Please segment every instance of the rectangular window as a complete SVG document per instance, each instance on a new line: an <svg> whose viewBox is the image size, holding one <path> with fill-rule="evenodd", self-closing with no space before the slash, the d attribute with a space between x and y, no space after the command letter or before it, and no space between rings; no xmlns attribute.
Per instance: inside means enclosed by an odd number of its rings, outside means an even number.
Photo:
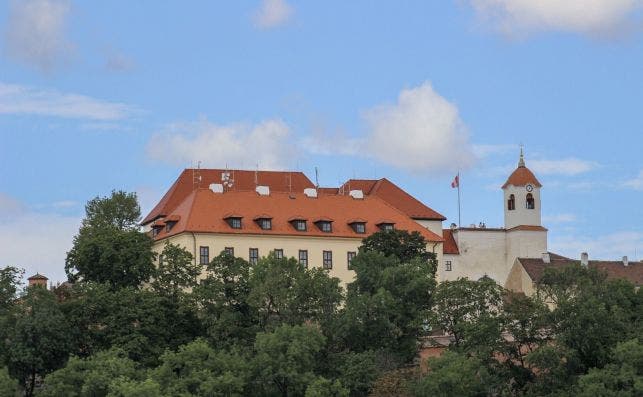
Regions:
<svg viewBox="0 0 643 397"><path fill-rule="evenodd" d="M445 270L448 271L452 271L452 262L450 261L445 261Z"/></svg>
<svg viewBox="0 0 643 397"><path fill-rule="evenodd" d="M283 249L276 249L273 251L276 259L283 259L284 256Z"/></svg>
<svg viewBox="0 0 643 397"><path fill-rule="evenodd" d="M159 256L159 264L160 266L163 265L164 260L164 256L165 255L161 254Z"/></svg>
<svg viewBox="0 0 643 397"><path fill-rule="evenodd" d="M207 246L201 246L200 249L200 264L204 265L209 263L209 247Z"/></svg>
<svg viewBox="0 0 643 397"><path fill-rule="evenodd" d="M296 220L294 223L295 229L298 231L306 231L306 221L304 220Z"/></svg>
<svg viewBox="0 0 643 397"><path fill-rule="evenodd" d="M173 222L168 222L170 223L166 223L166 227L165 228L166 233L169 233L171 230L174 224Z"/></svg>
<svg viewBox="0 0 643 397"><path fill-rule="evenodd" d="M352 261L355 256L356 256L356 252L350 252L350 250L347 254L347 265L349 270L352 270Z"/></svg>
<svg viewBox="0 0 643 397"><path fill-rule="evenodd" d="M158 236L159 232L160 232L160 228L158 227L154 227L152 230L152 237L154 237Z"/></svg>
<svg viewBox="0 0 643 397"><path fill-rule="evenodd" d="M353 223L353 227L355 232L360 234L364 234L365 232L365 224L360 222L356 223Z"/></svg>
<svg viewBox="0 0 643 397"><path fill-rule="evenodd" d="M259 220L259 224L262 230L270 230L271 228L271 219L268 219L264 218Z"/></svg>
<svg viewBox="0 0 643 397"><path fill-rule="evenodd" d="M332 230L331 222L321 222L321 231L323 232L330 233Z"/></svg>
<svg viewBox="0 0 643 397"><path fill-rule="evenodd" d="M307 268L308 266L308 251L306 250L299 250L299 262L303 267Z"/></svg>
<svg viewBox="0 0 643 397"><path fill-rule="evenodd" d="M326 269L332 269L332 251L323 251L323 267Z"/></svg>
<svg viewBox="0 0 643 397"><path fill-rule="evenodd" d="M224 252L230 255L230 256L234 256L234 248L232 247L225 247L224 250Z"/></svg>
<svg viewBox="0 0 643 397"><path fill-rule="evenodd" d="M232 218L229 218L229 223L232 229L242 229L241 218L235 217Z"/></svg>
<svg viewBox="0 0 643 397"><path fill-rule="evenodd" d="M250 264L255 265L258 263L259 255L258 249L256 248L250 248L249 251L249 260Z"/></svg>
<svg viewBox="0 0 643 397"><path fill-rule="evenodd" d="M380 225L380 229L385 231L389 231L394 229L394 225L390 223L385 223Z"/></svg>

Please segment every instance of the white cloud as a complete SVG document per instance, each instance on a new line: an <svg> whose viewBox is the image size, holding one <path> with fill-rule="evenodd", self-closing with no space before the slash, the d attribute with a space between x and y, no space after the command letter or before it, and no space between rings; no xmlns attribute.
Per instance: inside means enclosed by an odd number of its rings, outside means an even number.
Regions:
<svg viewBox="0 0 643 397"><path fill-rule="evenodd" d="M508 153L517 153L519 146L514 144L475 144L472 148L474 154L478 157L488 157L494 155L500 155Z"/></svg>
<svg viewBox="0 0 643 397"><path fill-rule="evenodd" d="M134 112L133 108L121 103L106 102L83 95L70 93L63 93L53 90L45 90L13 84L7 84L0 82L0 114L19 114L49 116L65 118L101 120L113 120L124 119Z"/></svg>
<svg viewBox="0 0 643 397"><path fill-rule="evenodd" d="M528 167L538 174L547 175L554 175L552 174L573 176L590 171L596 168L598 164L594 162L573 158L565 158L567 159L553 160L528 160Z"/></svg>
<svg viewBox="0 0 643 397"><path fill-rule="evenodd" d="M632 179L628 180L623 183L623 186L631 189L643 191L643 170L641 170L638 175L638 176Z"/></svg>
<svg viewBox="0 0 643 397"><path fill-rule="evenodd" d="M511 35L519 35L539 31L563 31L594 34L627 28L628 23L639 16L643 4L642 0L469 0L479 16L484 20L490 23L503 33Z"/></svg>
<svg viewBox="0 0 643 397"><path fill-rule="evenodd" d="M282 120L266 120L254 125L245 124L217 125L204 120L196 123L181 123L168 126L163 132L154 135L147 144L147 156L153 160L179 165L184 165L202 161L202 165L220 167L224 166L254 168L256 164L265 169L283 169L292 164L297 151L291 140L290 128Z"/></svg>
<svg viewBox="0 0 643 397"><path fill-rule="evenodd" d="M66 0L12 0L11 4L7 27L5 33L6 54L14 59L36 67L43 71L50 71L69 57L73 50L73 45L66 36L66 27L67 19L70 9L70 2Z"/></svg>
<svg viewBox="0 0 643 397"><path fill-rule="evenodd" d="M261 6L254 17L255 24L260 28L267 29L280 26L286 23L293 15L293 8L288 4L286 0L262 0Z"/></svg>
<svg viewBox="0 0 643 397"><path fill-rule="evenodd" d="M619 260L624 256L628 256L632 259L639 259L643 252L643 232L637 231L620 231L618 232L596 236L568 235L553 239L550 245L550 250L572 258L579 258L581 252L589 252L590 259ZM638 258L634 257L638 254Z"/></svg>
<svg viewBox="0 0 643 397"><path fill-rule="evenodd" d="M544 224L553 224L566 223L575 222L577 219L575 215L574 214L566 213L560 213L562 214L558 214L544 215L542 219L542 220Z"/></svg>
<svg viewBox="0 0 643 397"><path fill-rule="evenodd" d="M382 162L400 168L419 173L437 173L465 168L471 165L475 160L468 133L459 116L457 107L437 93L430 83L426 82L418 87L402 90L396 104L379 106L365 112L364 117L370 128L365 138L366 144L366 152Z"/></svg>
<svg viewBox="0 0 643 397"><path fill-rule="evenodd" d="M66 280L64 265L67 251L72 247L73 237L77 232L81 221L80 217L64 216L53 213L36 212L27 208L24 204L0 192L0 242L0 267L11 265L26 269L26 277L38 272L46 275L53 282Z"/></svg>

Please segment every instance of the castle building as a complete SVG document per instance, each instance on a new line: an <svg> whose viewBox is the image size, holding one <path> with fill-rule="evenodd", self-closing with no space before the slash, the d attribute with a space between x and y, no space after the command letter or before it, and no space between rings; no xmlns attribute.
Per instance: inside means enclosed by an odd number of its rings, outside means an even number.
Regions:
<svg viewBox="0 0 643 397"><path fill-rule="evenodd" d="M352 179L335 188L319 188L300 172L254 171L210 169L186 169L141 223L155 240L154 250L160 254L166 241L181 245L193 254L194 260L204 264L224 250L255 263L259 258L270 254L296 258L302 265L326 268L344 283L352 281L354 273L350 268L350 262L357 252L363 238L379 230L400 229L419 232L427 240L427 250L436 254L438 261L438 280L452 280L462 276L475 280L487 275L503 285L516 258L539 258L547 249L547 230L541 224L541 184L526 166L521 152L519 164L502 187L505 224L503 228L471 227L442 229L446 218L387 179L372 180Z"/></svg>

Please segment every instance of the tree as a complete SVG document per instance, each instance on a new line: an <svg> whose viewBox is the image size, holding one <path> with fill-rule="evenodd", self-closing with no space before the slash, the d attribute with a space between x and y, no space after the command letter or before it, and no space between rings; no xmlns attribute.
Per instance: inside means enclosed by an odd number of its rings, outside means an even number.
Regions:
<svg viewBox="0 0 643 397"><path fill-rule="evenodd" d="M219 347L242 344L251 346L258 328L258 320L254 309L248 304L248 297L250 293L250 264L241 258L237 258L224 251L207 265L207 275L194 290L193 297L201 308L201 316L212 344Z"/></svg>
<svg viewBox="0 0 643 397"><path fill-rule="evenodd" d="M406 230L402 230L392 229L394 230L382 231L373 234L363 240L360 251L369 252L379 252L386 256L394 256L398 258L400 262L405 263L410 261L415 258L419 258L423 260L428 261L435 258L435 254L426 251L426 241L420 233L416 231L410 233Z"/></svg>
<svg viewBox="0 0 643 397"><path fill-rule="evenodd" d="M150 379L147 379L143 381L137 381L126 378L116 378L110 385L110 391L107 397L165 397L166 395L161 393L160 386L158 383Z"/></svg>
<svg viewBox="0 0 643 397"><path fill-rule="evenodd" d="M111 388L110 386L116 378L131 380L141 379L143 372L138 371L136 363L129 359L125 351L118 349L113 349L108 351L100 352L88 358L71 357L65 367L47 375L38 396L49 397L63 396L72 397L82 397L86 396L101 397L107 396Z"/></svg>
<svg viewBox="0 0 643 397"><path fill-rule="evenodd" d="M9 373L18 380L25 391L25 395L29 397L33 395L37 378L41 377L63 366L67 359L70 348L69 331L69 325L59 309L54 294L41 287L29 287L12 317L12 327L7 331L6 348Z"/></svg>
<svg viewBox="0 0 643 397"><path fill-rule="evenodd" d="M25 271L12 266L8 266L0 270L0 316L6 314L16 299L16 295L20 281Z"/></svg>
<svg viewBox="0 0 643 397"><path fill-rule="evenodd" d="M0 395L9 397L17 395L19 390L18 386L18 382L14 379L10 377L6 367L0 367Z"/></svg>
<svg viewBox="0 0 643 397"><path fill-rule="evenodd" d="M251 375L251 367L248 359L240 354L216 351L200 338L188 344L180 347L177 352L166 352L161 358L162 364L151 373L152 379L160 385L161 391L165 394L173 396L182 395L207 396L241 396L250 394L248 390L248 385Z"/></svg>
<svg viewBox="0 0 643 397"><path fill-rule="evenodd" d="M643 395L643 347L636 338L629 341L618 344L614 350L614 362L601 369L595 368L589 370L588 374L581 376L579 380L578 396L585 397L603 396L612 397L633 397Z"/></svg>
<svg viewBox="0 0 643 397"><path fill-rule="evenodd" d="M294 326L282 325L270 333L259 333L256 338L255 349L254 367L258 374L259 380L263 385L274 385L278 392L285 397L289 395L303 395L309 385L317 379L315 372L320 351L324 348L326 340L320 331L315 326L298 325Z"/></svg>
<svg viewBox="0 0 643 397"><path fill-rule="evenodd" d="M464 351L485 350L485 355L490 356L495 348L497 349L501 339L501 328L500 315L502 308L502 299L503 289L492 280L488 278L484 278L479 281L472 281L464 278L453 281L444 281L437 286L434 296L434 303L430 322L433 327L443 331L453 337L452 348L458 350Z"/></svg>
<svg viewBox="0 0 643 397"><path fill-rule="evenodd" d="M152 286L157 292L161 293L168 294L175 299L186 289L195 287L197 284L197 277L202 273L202 265L198 264L194 261L191 253L184 248L166 241L165 246L161 254L159 264L157 268Z"/></svg>
<svg viewBox="0 0 643 397"><path fill-rule="evenodd" d="M342 383L338 380L333 381L326 379L322 377L319 377L310 384L307 388L305 393L305 397L349 397L349 390L342 386Z"/></svg>
<svg viewBox="0 0 643 397"><path fill-rule="evenodd" d="M250 292L248 296L248 302L258 314L260 324L263 329L270 329L280 324L300 324L305 321L328 322L336 312L342 298L341 289L339 285L339 279L330 277L327 271L319 268L307 269L303 267L293 258L285 258L279 259L271 255L266 258L262 258L253 268L249 279Z"/></svg>
<svg viewBox="0 0 643 397"><path fill-rule="evenodd" d="M82 223L79 232L74 238L72 249L67 254L65 268L69 281L93 281L101 283L109 283L115 288L127 286L137 286L149 279L154 270L153 262L155 255L151 249L153 241L149 236L139 231L136 223L140 215L140 210L134 193L117 192L113 191L111 197L101 198L97 197L89 202L86 207L86 216Z"/></svg>
<svg viewBox="0 0 643 397"><path fill-rule="evenodd" d="M349 348L358 352L371 349L375 346L386 349L403 362L411 362L418 352L418 338L426 333L422 327L428 316L434 290L436 284L431 265L423 259L416 257L405 264L393 255L385 256L382 252L362 251L353 260L352 264L356 274L355 281L349 285L346 304L337 323L337 331Z"/></svg>
<svg viewBox="0 0 643 397"><path fill-rule="evenodd" d="M428 360L430 369L427 375L416 384L413 388L415 396L428 396L443 397L458 396L465 397L484 396L489 395L487 389L489 382L489 375L479 359L461 354L447 351L441 357Z"/></svg>

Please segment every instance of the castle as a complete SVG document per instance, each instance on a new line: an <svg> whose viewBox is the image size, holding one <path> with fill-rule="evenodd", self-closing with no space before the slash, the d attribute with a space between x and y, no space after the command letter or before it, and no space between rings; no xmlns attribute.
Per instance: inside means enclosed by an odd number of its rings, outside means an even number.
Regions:
<svg viewBox="0 0 643 397"><path fill-rule="evenodd" d="M521 151L518 165L502 187L505 225L501 228L473 227L457 227L443 228L445 217L385 178L377 180L352 179L336 188L317 187L302 172L257 171L210 169L186 169L141 223L155 240L154 250L160 254L166 241L181 245L193 254L194 260L204 264L224 250L254 263L271 252L278 257L294 257L304 266L323 267L345 284L351 281L354 275L350 262L357 252L363 238L379 230L402 229L419 232L427 240L427 250L435 253L438 261L437 280L452 280L461 277L476 279L487 276L504 285L516 258L540 258L547 250L547 230L541 224L541 184L533 173L527 168Z"/></svg>

